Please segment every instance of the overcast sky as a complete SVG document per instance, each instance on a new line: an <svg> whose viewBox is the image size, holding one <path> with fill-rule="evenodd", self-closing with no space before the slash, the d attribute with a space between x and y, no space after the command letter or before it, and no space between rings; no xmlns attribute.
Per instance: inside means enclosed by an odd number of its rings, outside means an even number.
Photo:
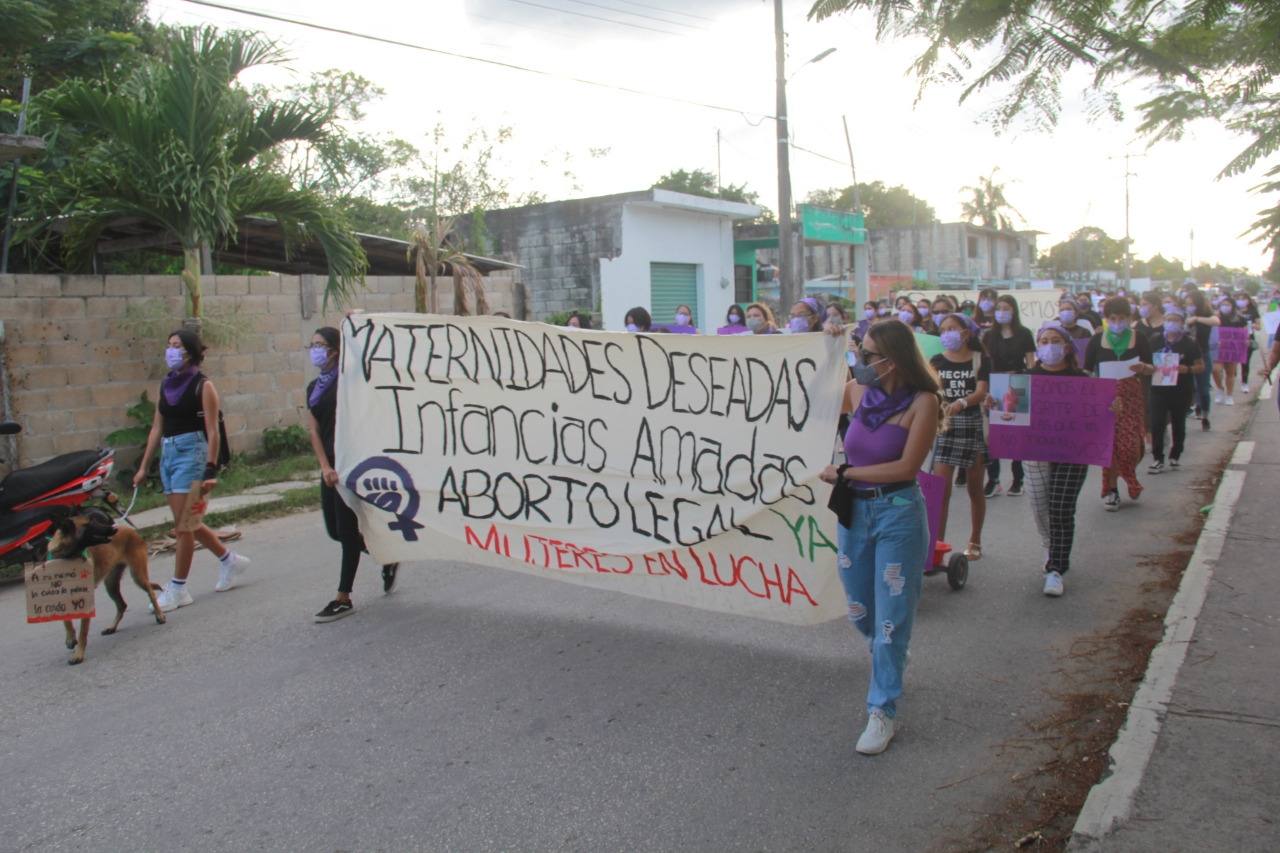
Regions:
<svg viewBox="0 0 1280 853"><path fill-rule="evenodd" d="M654 98L305 28L176 0L151 0L151 16L169 23L205 23L261 30L279 39L294 57L288 68L257 74L254 81L277 83L329 68L355 71L387 90L387 96L370 112L367 130L388 131L429 149L425 134L439 121L459 140L476 122L491 129L508 124L515 132L498 165L519 191L537 189L553 199L602 195L644 188L671 169L717 168L716 131L721 131L720 160L724 183L747 184L768 207L777 208L774 114L773 2L745 0L435 0L410 6L389 0L287 2L283 0L225 0L230 5L668 97ZM1083 225L1097 225L1116 238L1124 235L1124 166L1119 154L1146 154L1131 163L1131 227L1135 255L1188 258L1195 229L1194 259L1263 270L1270 259L1242 236L1265 202L1249 193L1261 175L1215 181L1216 172L1244 145L1212 123L1202 124L1184 140L1147 150L1134 133L1137 114L1131 109L1124 124L1088 122L1081 98L1070 97L1056 132L996 134L978 119L992 99L957 105L958 88L931 88L917 104L917 83L907 75L913 44L876 45L872 18L862 13L817 23L805 20L808 4L791 0L787 5L789 105L794 144L841 162L794 150L790 163L796 199L814 189L848 186L850 179L841 115L849 118L859 179L904 185L934 206L943 221L959 220L962 188L998 166L1010 200L1046 249ZM1142 88L1121 90L1130 107L1144 100ZM818 64L799 66L830 46L838 50ZM590 149L608 149L608 156L592 158Z"/></svg>

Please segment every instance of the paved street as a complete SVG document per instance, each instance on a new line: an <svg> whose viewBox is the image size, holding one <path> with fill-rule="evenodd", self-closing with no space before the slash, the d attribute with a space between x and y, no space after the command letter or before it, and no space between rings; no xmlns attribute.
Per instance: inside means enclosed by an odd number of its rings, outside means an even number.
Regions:
<svg viewBox="0 0 1280 853"><path fill-rule="evenodd" d="M60 626L26 624L21 585L0 586L0 712L8 722L0 736L0 850L450 850L927 850L959 847L977 821L1007 798L1020 751L999 748L1052 708L1072 640L1109 629L1142 598L1138 588L1154 576L1144 558L1180 548L1170 537L1187 529L1200 503L1189 487L1229 452L1248 407L1216 414L1214 434L1193 433L1184 471L1147 478L1143 501L1112 515L1101 510L1095 469L1082 495L1077 550L1064 599L1041 595L1040 553L1025 496L989 502L985 559L974 564L968 589L952 593L943 577L926 578L896 739L886 754L868 759L853 752L862 725L870 658L842 620L806 629L725 616L459 563L406 564L396 593L382 597L377 571L366 561L356 584L354 616L325 626L310 621L336 585L338 549L325 538L318 513L249 526L240 549L255 561L241 587L215 595L213 558L198 554L192 585L196 603L155 626L138 589L124 589L131 609L114 637L91 636L85 665L68 668ZM969 515L962 492L953 503L951 542L965 542ZM164 583L172 560L157 558L151 576ZM100 593L99 614L112 607Z"/></svg>

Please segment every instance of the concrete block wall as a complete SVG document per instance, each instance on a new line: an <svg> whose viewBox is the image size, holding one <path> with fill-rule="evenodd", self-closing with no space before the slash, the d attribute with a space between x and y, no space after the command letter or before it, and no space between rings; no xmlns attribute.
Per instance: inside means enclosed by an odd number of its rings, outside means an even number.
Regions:
<svg viewBox="0 0 1280 853"><path fill-rule="evenodd" d="M108 433L133 424L126 413L145 390L153 401L164 373L165 338L137 339L120 326L130 311L158 299L164 302L176 328L180 327L184 309L178 276L125 276L0 275L0 318L4 325L4 354L13 415L25 428L18 440L18 458L24 468L58 454L103 446ZM315 328L340 322L342 311L323 312L323 277L316 277L309 287L302 276L204 276L206 313L235 312L247 322L250 330L233 348L210 347L203 368L219 392L231 449L245 453L259 449L265 427L306 423L304 389L315 373L305 348ZM414 277L370 277L352 306L371 312L413 312ZM506 273L485 278L490 310L514 313L518 275ZM440 313L452 313L453 287L450 279L439 280Z"/></svg>
<svg viewBox="0 0 1280 853"><path fill-rule="evenodd" d="M653 198L651 190L596 198L564 201L486 212L485 223L493 241L495 255L523 266L519 277L528 294L528 319L540 320L550 315L571 310L594 310L600 287L599 259L616 257L622 249L622 214L626 202ZM469 233L470 217L461 217L457 227L464 233Z"/></svg>

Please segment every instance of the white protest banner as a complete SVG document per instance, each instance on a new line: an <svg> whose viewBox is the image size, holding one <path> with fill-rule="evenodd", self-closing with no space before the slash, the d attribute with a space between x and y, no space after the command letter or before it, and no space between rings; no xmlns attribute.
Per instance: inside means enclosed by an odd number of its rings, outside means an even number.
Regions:
<svg viewBox="0 0 1280 853"><path fill-rule="evenodd" d="M466 560L707 609L804 624L835 618L847 610L836 571L836 522L826 505L830 490L817 476L829 462L847 371L844 339L825 335L730 336L654 335L580 331L496 318L382 314L354 315L344 322L335 455L343 494L358 515L369 551L379 563L432 559Z"/></svg>
<svg viewBox="0 0 1280 853"><path fill-rule="evenodd" d="M1000 295L1013 297L1018 305L1021 322L1030 329L1036 329L1047 320L1057 319L1058 311L1059 290L1024 290L1001 291ZM932 302L940 296L946 296L954 299L959 303L970 300L977 304L980 290L955 291L951 290L901 290L894 293L894 299L904 296L909 297L914 305L922 299Z"/></svg>

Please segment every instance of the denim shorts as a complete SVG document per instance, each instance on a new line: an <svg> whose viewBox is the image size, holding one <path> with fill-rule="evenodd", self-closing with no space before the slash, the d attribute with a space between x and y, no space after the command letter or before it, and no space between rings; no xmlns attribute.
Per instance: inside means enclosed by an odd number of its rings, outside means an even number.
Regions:
<svg viewBox="0 0 1280 853"><path fill-rule="evenodd" d="M160 472L164 494L189 494L191 482L202 478L208 458L208 445L203 432L190 432L175 436L163 437L161 445Z"/></svg>

